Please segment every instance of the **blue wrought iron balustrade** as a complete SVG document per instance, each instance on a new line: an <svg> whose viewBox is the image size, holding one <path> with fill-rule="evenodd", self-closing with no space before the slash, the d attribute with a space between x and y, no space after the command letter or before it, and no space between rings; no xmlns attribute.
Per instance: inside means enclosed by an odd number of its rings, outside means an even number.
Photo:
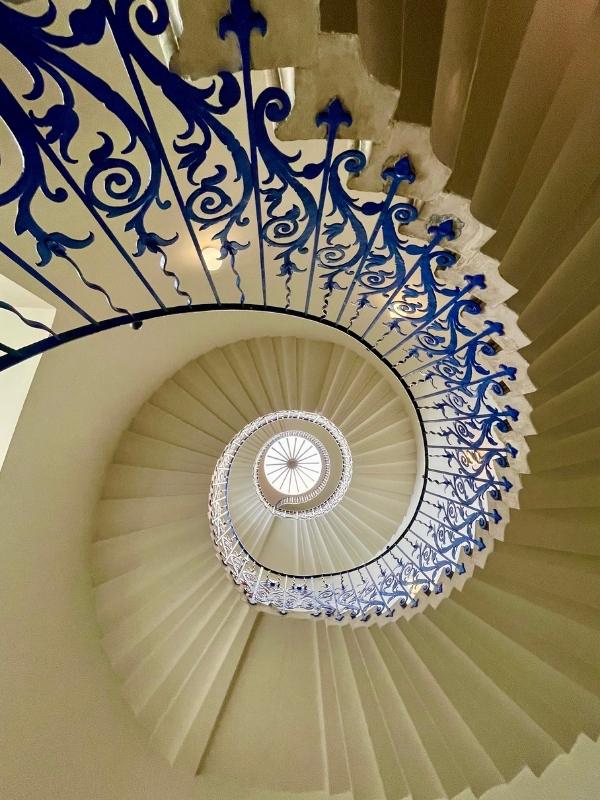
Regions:
<svg viewBox="0 0 600 800"><path fill-rule="evenodd" d="M410 155L402 153L382 172L388 189L378 200L348 190L347 178L365 168L365 154L346 146L343 137L353 113L336 97L317 116L316 125L325 127L325 141L291 150L278 142L272 127L290 114L290 97L278 87L257 91L250 67L250 34L264 35L269 22L245 0L230 0L230 11L220 20L219 35L238 39L241 69L195 85L170 71L158 53L157 39L170 25L166 1L90 0L85 7L60 14L52 3L38 16L0 1L0 40L11 66L0 80L0 115L19 152L23 168L0 194L0 221L15 231L0 240L0 270L21 275L29 288L35 282L70 324L49 330L2 300L0 314L12 314L41 336L34 344L19 349L1 341L0 371L71 341L127 324L136 329L150 318L235 308L301 316L338 329L357 339L389 366L411 394L425 435L427 458L424 491L412 524L395 546L373 562L338 576L275 576L249 561L225 521L219 534L220 554L237 581L251 587L250 599L286 611L296 609L338 617L364 618L417 604L421 596L440 591L444 575L465 571L465 559L490 542L489 528L502 523L501 499L511 492L510 471L518 452L510 437L520 414L509 402L517 376L509 351L503 352L504 327L487 312L482 297L490 276L453 269L460 258L452 247L463 222L451 217L429 220L425 242L404 231L420 214L409 193L415 175ZM195 272L183 275L173 254L185 238L197 259ZM90 68L95 52L113 55L110 73L127 79L127 87ZM227 275L213 276L202 250L206 243L217 247ZM95 248L101 244L117 261L100 280ZM245 132L228 124L240 110L246 123ZM82 234L81 218L90 220Z"/></svg>

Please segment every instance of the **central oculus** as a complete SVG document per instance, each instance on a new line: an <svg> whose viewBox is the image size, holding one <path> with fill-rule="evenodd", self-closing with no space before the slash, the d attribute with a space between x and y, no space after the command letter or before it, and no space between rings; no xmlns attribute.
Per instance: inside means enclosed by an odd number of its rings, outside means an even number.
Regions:
<svg viewBox="0 0 600 800"><path fill-rule="evenodd" d="M340 502L349 487L352 475L352 458L345 437L333 423L322 415L314 412L294 410L280 410L263 416L251 422L232 439L217 463L211 484L212 504L216 506L221 497L221 486L226 494L231 471L246 470L243 466L234 467L238 452L244 451L244 462L254 450L253 467L253 483L260 501L274 515L306 519L328 513Z"/></svg>
<svg viewBox="0 0 600 800"><path fill-rule="evenodd" d="M319 448L312 438L300 432L290 431L273 438L264 455L263 465L265 476L269 484L277 491L285 495L295 496L302 495L310 491L321 482L324 469L324 461Z"/></svg>

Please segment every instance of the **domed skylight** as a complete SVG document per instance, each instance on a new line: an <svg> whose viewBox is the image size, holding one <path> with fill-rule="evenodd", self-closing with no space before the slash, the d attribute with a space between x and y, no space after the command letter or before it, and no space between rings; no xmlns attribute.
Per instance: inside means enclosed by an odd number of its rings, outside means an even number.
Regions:
<svg viewBox="0 0 600 800"><path fill-rule="evenodd" d="M269 484L277 491L287 495L301 495L311 490L319 481L323 467L322 458L316 446L308 439L294 432L290 432L276 439L270 446L265 454L264 461L264 471Z"/></svg>

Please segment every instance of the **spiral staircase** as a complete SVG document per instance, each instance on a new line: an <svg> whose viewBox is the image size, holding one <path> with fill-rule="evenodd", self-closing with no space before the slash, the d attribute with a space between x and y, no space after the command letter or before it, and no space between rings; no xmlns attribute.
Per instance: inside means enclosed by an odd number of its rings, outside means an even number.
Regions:
<svg viewBox="0 0 600 800"><path fill-rule="evenodd" d="M215 557L206 511L208 488L216 460L233 434L259 415L286 408L318 409L345 432L354 460L351 489L333 512L307 521L275 517L263 506L253 486L251 465L269 433L254 442L231 479L235 525L248 546L260 559L293 573L328 571L366 559L385 547L408 506L416 472L416 445L409 415L386 380L354 353L328 343L301 339L258 338L216 349L187 365L161 386L139 410L117 448L98 510L92 560L97 608L105 649L122 682L124 695L147 730L151 742L176 766L217 780L225 774L241 787L362 798L455 796L468 786L477 794L515 775L524 765L539 771L569 744L563 721L576 713L593 736L600 706L593 690L595 647L584 645L585 627L506 588L501 571L492 569L497 557L469 583L469 593L455 593L430 615L402 624L338 630L318 622L284 621L241 603L239 594ZM312 746L282 740L281 733L298 728ZM509 566L515 559L514 548L504 545ZM252 736L241 735L252 720ZM263 752L273 754L266 766Z"/></svg>
<svg viewBox="0 0 600 800"><path fill-rule="evenodd" d="M41 337L4 346L3 381L42 355L0 474L7 656L1 682L5 691L0 796L10 798L111 799L406 800L591 800L600 794L599 437L599 146L600 10L592 0L564 4L553 0L411 2L387 0L255 0L252 5L270 24L264 37L251 30L251 92L281 85L291 99L287 119L268 118L284 153L322 153L327 130L313 120L335 96L354 116L331 145L330 158L342 155L340 136L353 140L366 165L348 178L351 196L376 203L390 190L381 173L408 152L415 174L409 187L395 186L390 196L413 202L419 216L401 222L410 241L425 242L428 223L461 217L460 236L448 244L461 281L478 267L488 283L473 290L481 307L501 323L507 339L485 364L514 363L519 375L509 397L519 419L500 432L499 445L519 443L498 503L477 506L491 521L396 605L383 596L364 614L356 576L352 585L359 613L288 603L285 598L368 565L393 573L392 555L411 558L411 524L428 491L445 496L435 443L437 411L422 407L433 385L413 352L404 356L402 382L378 347L392 345L396 319L414 314L410 294L378 297L378 308L347 303L333 281L322 283L278 258L277 236L268 247L254 231L258 211L247 208L248 249L221 249L219 269L191 269L189 253L200 240L157 241L141 255L139 274L166 302L167 312L149 311L140 287L114 262L112 245L133 253L132 227L115 235L114 216L94 214L109 243L95 239L84 267L56 251L60 274L45 267L40 283L8 206L2 206L1 273L58 310ZM322 436L310 415L324 417L345 437L352 457L352 481L328 513L275 513L256 488L259 459L273 436L295 431ZM169 3L169 23L152 44L153 57L201 89L222 70L238 71L243 37L219 36L219 19L241 30L245 2ZM233 540L220 535L209 511L224 454L241 431L270 415L278 417L244 439L228 474L226 499ZM21 99L27 92L15 60L19 39L4 21L3 79ZM55 166L71 145L50 117L44 159ZM143 89L167 140L176 127L150 79ZM85 43L94 39L94 13L70 20ZM100 76L115 42L101 40L90 59ZM82 114L80 161L72 166L75 179L93 145ZM245 115L237 106L225 117L236 138L245 136ZM95 330L72 327L82 308L100 322ZM29 225L29 251L53 250ZM46 232L63 223L55 209L42 215ZM435 273L442 287L454 292L452 269ZM125 64L127 51L116 24L112 32ZM203 175L212 175L220 157L209 154ZM18 14L39 14L36 2L21 4ZM70 204L80 234L89 222ZM72 305L56 304L55 280ZM335 485L344 461L331 457ZM158 254L162 283L151 281ZM255 563L250 589L242 569ZM89 6L113 25L112 12ZM95 105L82 99L94 127ZM28 308L25 324L43 318ZM0 89L0 109L10 107Z"/></svg>

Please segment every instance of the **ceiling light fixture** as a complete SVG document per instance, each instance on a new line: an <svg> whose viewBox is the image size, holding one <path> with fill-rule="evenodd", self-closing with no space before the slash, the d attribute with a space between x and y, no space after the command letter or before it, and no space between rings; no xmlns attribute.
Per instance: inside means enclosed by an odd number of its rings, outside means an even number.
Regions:
<svg viewBox="0 0 600 800"><path fill-rule="evenodd" d="M207 269L212 272L217 271L221 267L222 263L221 254L219 249L214 247L205 247L202 252Z"/></svg>

